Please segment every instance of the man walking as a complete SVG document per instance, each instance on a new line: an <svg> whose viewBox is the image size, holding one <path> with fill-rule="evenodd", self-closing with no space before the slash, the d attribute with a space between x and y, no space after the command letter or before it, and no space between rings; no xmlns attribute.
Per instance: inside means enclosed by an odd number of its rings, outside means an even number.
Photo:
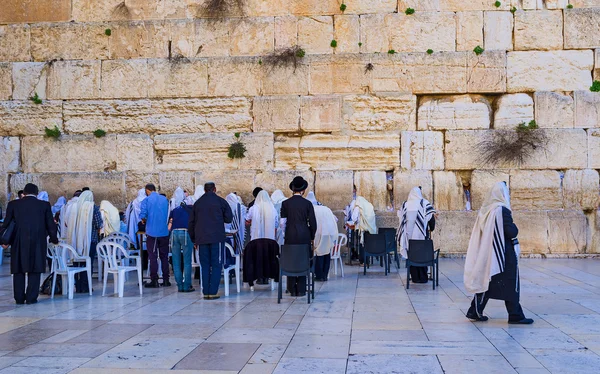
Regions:
<svg viewBox="0 0 600 374"><path fill-rule="evenodd" d="M45 272L46 267L47 237L50 236L50 243L58 244L57 228L52 216L50 203L37 199L38 187L33 184L27 184L24 189L24 197L20 199L9 202L3 228L6 229L14 220L14 230L10 243L3 243L4 249L11 245L11 271L13 278L14 297L17 304L36 304L39 293L41 273Z"/></svg>
<svg viewBox="0 0 600 374"><path fill-rule="evenodd" d="M210 182L204 185L205 194L196 201L193 207L190 217L188 227L188 231L192 240L199 251L204 299L218 299L218 291L221 275L225 237L225 224L233 221L233 213L227 201L216 194L216 187L214 183Z"/></svg>
<svg viewBox="0 0 600 374"><path fill-rule="evenodd" d="M144 286L148 288L158 288L158 258L160 258L162 270L163 282L162 286L171 286L169 279L169 264L168 260L169 248L169 232L168 228L169 204L167 198L157 193L156 188L153 184L148 184L145 188L147 198L142 201L141 206L140 218L146 225L146 233L147 239L146 243L150 264L150 273L151 281Z"/></svg>

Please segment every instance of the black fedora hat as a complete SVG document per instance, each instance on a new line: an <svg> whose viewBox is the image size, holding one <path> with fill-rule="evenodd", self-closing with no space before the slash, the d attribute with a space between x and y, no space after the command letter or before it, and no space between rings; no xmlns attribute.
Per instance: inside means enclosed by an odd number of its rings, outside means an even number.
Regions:
<svg viewBox="0 0 600 374"><path fill-rule="evenodd" d="M293 192L298 192L306 190L308 187L308 183L304 178L300 176L296 176L290 184L289 187Z"/></svg>

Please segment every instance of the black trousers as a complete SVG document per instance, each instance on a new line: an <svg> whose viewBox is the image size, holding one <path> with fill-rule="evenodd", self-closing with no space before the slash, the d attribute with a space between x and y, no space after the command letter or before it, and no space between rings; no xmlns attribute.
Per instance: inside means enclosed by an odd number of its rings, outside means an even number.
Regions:
<svg viewBox="0 0 600 374"><path fill-rule="evenodd" d="M330 254L326 254L328 255L320 256L316 256L315 259L315 275L317 279L326 280L327 280L329 271L330 270L331 258Z"/></svg>
<svg viewBox="0 0 600 374"><path fill-rule="evenodd" d="M489 299L488 293L480 293L475 295L472 301L471 305L469 309L468 314L474 315L481 316L483 315L483 311ZM505 300L506 309L509 315L508 321L519 321L525 318L522 308L517 297L517 300Z"/></svg>
<svg viewBox="0 0 600 374"><path fill-rule="evenodd" d="M411 266L410 269L411 279L413 283L427 283L428 281L428 268L426 267L417 267Z"/></svg>
<svg viewBox="0 0 600 374"><path fill-rule="evenodd" d="M22 303L26 301L28 303L33 303L37 301L39 293L41 273L17 273L13 275L13 280L14 298L17 303ZM26 281L27 277L27 289L25 285Z"/></svg>
<svg viewBox="0 0 600 374"><path fill-rule="evenodd" d="M294 277L288 276L287 279L287 289L290 293L294 294L305 295L307 287L306 276Z"/></svg>

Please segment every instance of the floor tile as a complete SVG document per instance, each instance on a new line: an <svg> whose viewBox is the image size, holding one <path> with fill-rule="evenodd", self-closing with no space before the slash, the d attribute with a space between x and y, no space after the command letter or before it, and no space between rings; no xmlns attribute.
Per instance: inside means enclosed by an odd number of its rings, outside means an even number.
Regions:
<svg viewBox="0 0 600 374"><path fill-rule="evenodd" d="M286 358L297 358L301 357L308 358L347 358L350 339L350 336L337 335L296 335L290 343L283 357Z"/></svg>
<svg viewBox="0 0 600 374"><path fill-rule="evenodd" d="M239 371L246 365L248 361L254 354L259 347L259 344L241 343L203 343L191 352L176 365L174 369L191 370L212 370Z"/></svg>
<svg viewBox="0 0 600 374"><path fill-rule="evenodd" d="M284 358L279 363L273 373L274 374L297 374L301 373L312 374L344 374L346 369L346 359L334 359L312 358Z"/></svg>
<svg viewBox="0 0 600 374"><path fill-rule="evenodd" d="M488 374L505 374L516 373L510 363L502 356L488 356L490 357L467 355L437 355L445 374L458 374L482 372Z"/></svg>
<svg viewBox="0 0 600 374"><path fill-rule="evenodd" d="M443 372L435 355L354 355L349 358L346 374L386 373L401 374L411 374L415 373L432 374L442 374Z"/></svg>

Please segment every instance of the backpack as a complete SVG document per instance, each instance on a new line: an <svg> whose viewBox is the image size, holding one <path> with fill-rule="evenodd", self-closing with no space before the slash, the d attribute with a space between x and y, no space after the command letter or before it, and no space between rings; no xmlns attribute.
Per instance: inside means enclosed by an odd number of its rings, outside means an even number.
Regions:
<svg viewBox="0 0 600 374"><path fill-rule="evenodd" d="M53 278L53 274L49 274L43 282L40 289L40 293L43 294L47 295L51 295L52 282ZM62 294L62 279L61 275L57 275L57 277L55 287L55 294Z"/></svg>

